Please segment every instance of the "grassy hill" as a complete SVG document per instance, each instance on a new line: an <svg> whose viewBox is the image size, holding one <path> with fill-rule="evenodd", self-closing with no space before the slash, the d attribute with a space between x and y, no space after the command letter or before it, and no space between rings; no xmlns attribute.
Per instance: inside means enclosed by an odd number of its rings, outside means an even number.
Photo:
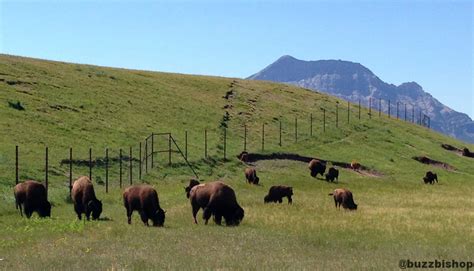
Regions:
<svg viewBox="0 0 474 271"><path fill-rule="evenodd" d="M422 127L383 115L373 114L371 119L363 107L359 121L357 106L352 105L348 124L346 101L291 86L267 82L97 67L0 55L0 240L0 268L5 269L81 269L143 269L156 268L179 269L259 269L398 268L399 259L425 260L438 259L468 260L474 248L473 160L440 148L442 143L474 149L473 145L465 144ZM77 221L68 197L68 165L59 162L69 157L69 148L73 147L74 159L88 159L88 150L92 147L94 159L104 157L106 147L111 157L117 157L120 147L127 153L130 146L134 147L134 157L138 156L138 143L152 133L170 132L183 149L185 132L188 131L188 158L204 181L221 179L233 187L246 214L242 224L234 228L192 224L191 208L182 188L193 174L178 154L173 153L171 166L167 165L168 153L155 154L156 167L143 176L143 182L152 183L158 191L162 206L167 212L165 227L159 229L143 227L136 213L131 226L127 225L118 182L118 162L111 163L109 194L104 189L104 167L94 167L93 176L98 197L104 201L104 220L84 223ZM267 154L284 152L342 162L358 161L380 175L370 176L341 168L340 183L334 184L311 178L305 163L286 160L266 160L255 163L263 186L251 186L244 183L243 170L246 166L234 157L243 150L245 125L247 129L247 147L249 151ZM49 197L54 206L51 219L22 219L15 210L12 189L15 179L15 144L20 147L20 179L44 180L44 147L49 147L50 181ZM263 197L273 184L293 185L295 193L293 205L263 205ZM336 210L328 193L339 186L352 189L360 209L355 212ZM456 170L447 170L413 161L412 156L426 156L452 165ZM441 182L435 185L423 185L421 179L428 170L436 171ZM157 135L154 143L157 150L167 149L168 139ZM73 177L89 174L86 166L73 166ZM228 162L223 160L223 134L226 125ZM204 130L208 137L208 158L204 158ZM280 119L283 127L282 146L278 146ZM265 124L265 147L261 146L262 124ZM134 182L138 182L138 167L134 163ZM322 108L326 109L326 126L324 132ZM298 137L295 141L295 118L298 118ZM313 114L313 131L310 137L310 114ZM335 111L339 101L338 128ZM124 181L128 178L128 169L125 165ZM18 101L25 110L18 110Z"/></svg>

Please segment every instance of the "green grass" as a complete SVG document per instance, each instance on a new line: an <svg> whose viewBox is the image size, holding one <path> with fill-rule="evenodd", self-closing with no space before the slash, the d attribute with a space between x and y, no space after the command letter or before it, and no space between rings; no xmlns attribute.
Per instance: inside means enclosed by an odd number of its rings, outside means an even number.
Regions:
<svg viewBox="0 0 474 271"><path fill-rule="evenodd" d="M421 127L385 116L369 118L364 108L361 121L357 117L357 107L351 107L351 122L347 123L346 103L340 101L339 127L335 128L335 98L295 87L267 82L117 69L45 61L0 55L0 260L0 269L320 269L398 269L399 259L425 260L438 259L472 260L474 245L473 159L458 156L441 148L441 143L474 148L468 145ZM162 207L168 212L164 228L145 228L135 213L132 226L127 225L118 182L118 164L111 164L109 194L104 193L104 168L95 168L93 174L98 198L103 199L105 220L85 223L77 220L68 198L68 166L58 163L69 156L69 147L73 147L75 159L88 159L88 148L93 147L94 157L103 157L108 147L112 156L117 156L119 147L127 154L129 146L134 146L134 156L138 155L138 143L152 132L171 132L182 148L186 129L189 134L189 159L204 181L222 179L234 188L246 214L241 226L230 228L192 223L191 209L182 189L193 174L178 155L173 154L171 168L167 164L167 153L155 155L156 167L144 176L144 181L153 184L158 191ZM262 161L255 164L263 186L251 186L244 183L243 170L246 166L234 158L243 148L244 123L248 129L248 150L261 153L261 126L265 123L265 153L288 152L346 162L356 160L384 175L380 177L369 177L345 170L341 171L339 185L310 178L306 163L283 160ZM50 149L50 201L54 204L51 219L21 218L15 209L13 196L15 145L20 145L20 178L44 180L44 146ZM265 205L262 198L273 184L293 185L295 194L293 205ZM338 187L346 187L352 190L359 209L355 212L336 210L329 192ZM410 158L421 154L456 167L454 172L418 163ZM222 129L220 125L226 110L229 114L227 137L227 161L223 161ZM440 181L437 185L424 185L420 180L427 170L437 171ZM156 137L156 149L166 149L168 142L166 138ZM74 166L73 177L89 174L87 168ZM208 129L208 159L204 159L204 129ZM283 122L283 146L279 147L278 118ZM26 110L20 111L9 107L8 102L20 101ZM326 132L322 131L322 107L327 109ZM294 117L298 117L298 143L294 138ZM314 118L313 137L309 136L311 112ZM222 98L232 88L235 96L228 100ZM128 169L125 165L124 183L128 178ZM134 177L139 174L135 164Z"/></svg>

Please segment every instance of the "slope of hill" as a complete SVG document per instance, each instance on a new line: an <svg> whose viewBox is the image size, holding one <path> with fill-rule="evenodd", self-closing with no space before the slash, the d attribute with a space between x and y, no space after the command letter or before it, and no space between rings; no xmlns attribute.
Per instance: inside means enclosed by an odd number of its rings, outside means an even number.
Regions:
<svg viewBox="0 0 474 271"><path fill-rule="evenodd" d="M336 121L336 98L290 85L258 81L129 70L64 63L0 55L0 241L0 269L233 269L376 269L397 268L400 259L469 259L474 248L472 226L474 222L473 175L472 159L441 148L442 143L474 149L473 145L465 144L428 129L385 116L369 118L367 109L362 108L360 121L357 107L351 107L348 124L346 109L339 103L337 128ZM73 147L73 158L87 160L89 147L93 147L93 159L102 159L108 147L110 157L118 158L119 148L126 150L133 145L134 157L138 156L138 143L152 132L170 132L183 150L185 131L188 131L188 157L203 181L220 179L233 187L245 212L245 218L239 227L222 227L192 223L191 209L182 189L193 174L178 154L172 152L172 165L168 167L168 153L155 153L155 168L149 168L142 181L153 185L158 191L161 206L167 211L164 229L144 228L135 212L132 225L127 225L119 184L119 163L114 159L110 164L109 192L105 193L104 184L105 174L103 165L94 166L92 175L97 195L105 204L101 221L78 222L68 195L69 165L60 162L69 157L69 147ZM245 130L247 133L247 150L265 155L282 152L343 162L358 161L377 174L364 174L340 167L339 183L330 183L310 177L306 163L292 160L262 160L254 162L262 185L253 187L244 182L243 170L247 166L234 157L243 150ZM44 147L49 146L49 198L53 204L52 219L21 218L15 206L12 190L15 178L15 144L20 148L20 179L44 180ZM292 185L295 193L293 205L263 204L263 198L271 185ZM337 187L346 187L352 190L359 207L355 213L337 210L328 194ZM424 156L450 164L450 169L419 163L413 156ZM437 171L440 184L423 185L421 179L427 170ZM73 178L89 174L86 166L79 164L73 166ZM155 150L167 149L169 139L156 136ZM227 127L226 148L228 161L223 160L223 127ZM128 185L128 160L124 167L124 186ZM208 158L204 158L205 128L208 140ZM138 162L134 161L133 181L137 183ZM280 120L282 124L282 146L278 145ZM265 124L265 144L262 152L262 124ZM321 108L326 109L325 131ZM313 113L313 126L309 123Z"/></svg>
<svg viewBox="0 0 474 271"><path fill-rule="evenodd" d="M409 108L413 105L430 117L433 129L464 141L474 143L474 123L470 117L463 113L457 112L439 102L436 98L424 91L422 87L415 82L408 82L397 86L386 83L361 64L347 61L334 60L305 61L296 59L290 56L284 56L279 59L261 71L249 77L249 79L264 80L287 83L315 90L319 90L355 103L360 99L367 105L370 98L388 100L408 104ZM387 105L383 104L383 110L387 112ZM395 104L393 103L392 113L395 109Z"/></svg>

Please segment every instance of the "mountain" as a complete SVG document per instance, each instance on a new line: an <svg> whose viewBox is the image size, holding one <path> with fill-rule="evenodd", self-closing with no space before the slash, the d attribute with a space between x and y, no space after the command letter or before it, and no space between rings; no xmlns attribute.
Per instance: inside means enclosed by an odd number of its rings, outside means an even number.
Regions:
<svg viewBox="0 0 474 271"><path fill-rule="evenodd" d="M443 104L427 92L417 82L407 82L397 86L383 81L367 68L360 64L348 61L336 60L303 61L287 55L282 57L256 74L252 75L248 79L272 81L286 83L324 92L347 100L356 103L361 99L362 104L368 106L370 97L372 100L372 108L378 108L378 100L383 99L382 110L388 112L387 100L391 101L391 112L396 113L396 103L400 101L400 116L404 117L404 103L408 108L408 118L411 118L411 109L414 105L417 112L415 116L419 116L419 110L431 118L431 126L434 130L467 142L474 143L474 122L468 115L454 110Z"/></svg>

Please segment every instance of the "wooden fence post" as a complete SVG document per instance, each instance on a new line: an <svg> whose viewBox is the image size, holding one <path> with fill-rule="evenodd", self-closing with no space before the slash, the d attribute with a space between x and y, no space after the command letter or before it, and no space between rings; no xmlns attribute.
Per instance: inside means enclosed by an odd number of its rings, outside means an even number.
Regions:
<svg viewBox="0 0 474 271"><path fill-rule="evenodd" d="M338 127L338 107L339 103L340 102L336 101L336 127Z"/></svg>
<svg viewBox="0 0 474 271"><path fill-rule="evenodd" d="M129 182L131 186L133 183L133 174L132 176L133 170L133 159L132 155L133 156L132 148L130 145L129 156Z"/></svg>
<svg viewBox="0 0 474 271"><path fill-rule="evenodd" d="M119 187L122 188L122 170L123 172L122 167L122 158L123 160L122 155L123 157L122 153L122 149L120 149L119 152Z"/></svg>
<svg viewBox="0 0 474 271"><path fill-rule="evenodd" d="M372 102L372 98L369 98L369 117L371 120L372 110L371 111L372 107L371 106Z"/></svg>
<svg viewBox="0 0 474 271"><path fill-rule="evenodd" d="M71 198L72 186L72 176L73 160L73 151L72 146L69 150L69 162L70 160L69 167L69 195Z"/></svg>
<svg viewBox="0 0 474 271"><path fill-rule="evenodd" d="M145 141L145 172L147 175L148 171L148 137Z"/></svg>
<svg viewBox="0 0 474 271"><path fill-rule="evenodd" d="M358 106L358 118L360 121L361 117L361 99L359 99Z"/></svg>
<svg viewBox="0 0 474 271"><path fill-rule="evenodd" d="M310 113L310 137L314 136L313 135L313 115L314 114Z"/></svg>
<svg viewBox="0 0 474 271"><path fill-rule="evenodd" d="M392 101L388 100L388 115L390 119L391 117L391 102Z"/></svg>
<svg viewBox="0 0 474 271"><path fill-rule="evenodd" d="M48 175L49 165L49 157L48 147L46 147L45 152L45 182L46 192L48 195L49 182L49 178L48 180L49 174Z"/></svg>
<svg viewBox="0 0 474 271"><path fill-rule="evenodd" d="M172 161L171 160L172 151L171 146L171 133L167 134L169 135L168 140L168 155L169 153L168 157L169 159L168 158L169 162L169 166L171 166Z"/></svg>
<svg viewBox="0 0 474 271"><path fill-rule="evenodd" d="M105 172L106 174L105 179L106 193L108 193L108 182L109 174L108 170L109 163L108 148L106 148L105 161Z"/></svg>
<svg viewBox="0 0 474 271"><path fill-rule="evenodd" d="M140 140L139 145L139 180L142 180L142 144Z"/></svg>
<svg viewBox="0 0 474 271"><path fill-rule="evenodd" d="M381 98L379 98L379 117L381 117Z"/></svg>
<svg viewBox="0 0 474 271"><path fill-rule="evenodd" d="M16 157L15 160L15 184L18 184L19 182L19 149L18 144L15 149L15 154L16 152L15 157Z"/></svg>
<svg viewBox="0 0 474 271"><path fill-rule="evenodd" d="M89 148L89 178L92 182L92 148Z"/></svg>
<svg viewBox="0 0 474 271"><path fill-rule="evenodd" d="M152 133L151 142L151 168L154 168L154 133Z"/></svg>
<svg viewBox="0 0 474 271"><path fill-rule="evenodd" d="M265 134L265 124L262 124L262 153L264 150Z"/></svg>

